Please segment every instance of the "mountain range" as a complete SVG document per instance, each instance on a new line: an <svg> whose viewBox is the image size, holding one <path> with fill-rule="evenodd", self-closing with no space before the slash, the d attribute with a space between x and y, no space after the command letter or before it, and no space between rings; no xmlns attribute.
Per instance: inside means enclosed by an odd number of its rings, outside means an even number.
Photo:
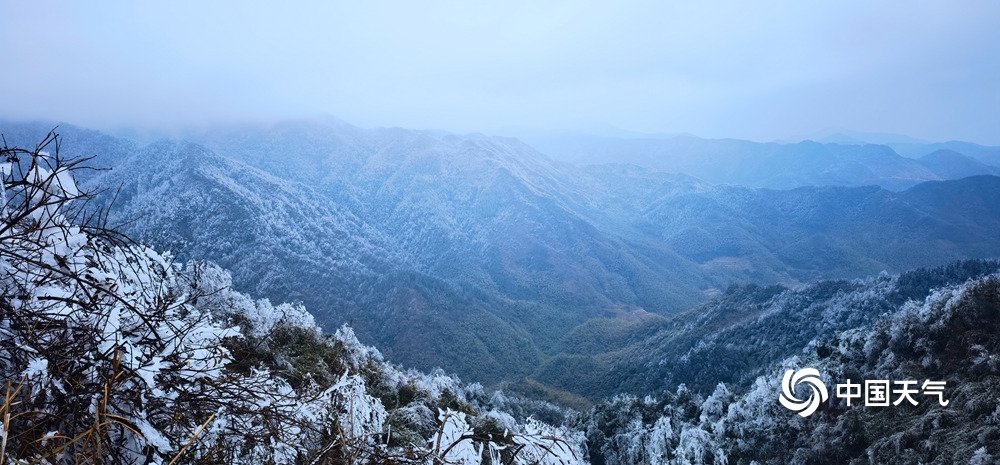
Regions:
<svg viewBox="0 0 1000 465"><path fill-rule="evenodd" d="M62 124L62 156L96 156L89 164L111 170L94 171L81 181L90 188L111 187L99 199L112 206L110 219L131 236L171 253L180 261L211 260L232 271L234 286L257 297L302 302L328 330L350 322L361 341L378 346L391 360L420 368L442 367L487 384L526 378L586 396L603 390L569 386L550 373L568 356L590 356L573 339L600 325L661 320L714 299L725 299L731 284L797 285L822 279L848 279L941 264L960 259L1000 256L1000 182L994 167L960 152L941 152L916 160L900 156L888 146L813 143L771 144L683 137L653 141L617 141L565 148L600 165L563 163L516 139L387 128L361 129L333 119L214 129L176 139L145 143ZM34 145L53 125L4 122L1 129L10 144ZM590 351L604 354L614 346L611 342Z"/></svg>
<svg viewBox="0 0 1000 465"><path fill-rule="evenodd" d="M804 141L793 143L768 142L764 143L733 139L706 139L687 134L656 136L619 137L556 133L552 134L531 134L531 143L553 158L578 165L632 164L663 172L687 174L711 183L780 189L808 186L857 186L876 185L896 192L926 181L955 179L975 175L996 175L1000 166L1000 148L961 142L930 144L912 142L870 143L851 138L826 138L829 142Z"/></svg>

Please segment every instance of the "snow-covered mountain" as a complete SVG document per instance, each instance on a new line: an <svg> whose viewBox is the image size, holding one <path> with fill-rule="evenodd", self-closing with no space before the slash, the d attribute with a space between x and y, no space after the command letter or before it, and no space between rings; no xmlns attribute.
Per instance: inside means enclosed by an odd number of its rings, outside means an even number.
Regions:
<svg viewBox="0 0 1000 465"><path fill-rule="evenodd" d="M61 453L126 461L216 460L227 463L369 460L450 460L462 463L576 463L588 457L593 463L855 461L989 461L995 458L997 362L998 261L970 260L895 274L874 272L1000 255L1000 178L991 175L925 183L897 192L876 187L810 186L781 190L712 184L690 176L628 165L602 165L580 169L554 162L515 140L386 129L362 130L335 121L205 133L194 142L165 141L143 144L66 126L60 155L98 155L86 163L113 169L90 171L32 150L4 151L0 270L0 368L10 382L3 408L14 413L2 432L12 446L6 457L44 461ZM930 402L912 410L872 411L830 401L804 421L778 404L777 375L804 365L818 367L828 385L842 378L931 378L948 382L955 409L943 411ZM508 381L505 395L443 375L401 369L355 337L378 344L393 362L445 366L477 381ZM19 125L4 133L9 145L37 137L38 125ZM148 244L171 250L177 261L105 228L104 218ZM275 305L240 293L241 288L262 297L308 303ZM543 397L586 409L573 414L538 399ZM82 208L89 189L106 189ZM82 174L82 191L69 173ZM955 158L941 153L925 162Z"/></svg>
<svg viewBox="0 0 1000 465"><path fill-rule="evenodd" d="M561 350L563 337L593 318L643 318L648 313L668 315L689 309L734 283L798 283L827 278L853 278L964 259L1000 256L1000 243L992 232L1000 226L997 177L984 177L924 184L898 193L874 187L805 187L784 191L712 184L693 177L622 164L579 168L556 162L515 139L392 129L362 129L333 120L287 122L272 126L221 129L190 136L191 142L162 141L144 145L69 126L61 127L66 154L97 155L91 164L113 168L88 174L84 186L120 187L110 218L140 240L171 251L181 259L210 259L233 271L236 288L278 301L300 301L330 330L352 321L359 338L379 346L395 361L422 368L441 366L486 383L528 375ZM47 125L6 125L7 140L36 140ZM113 188L101 197L109 200L117 194Z"/></svg>
<svg viewBox="0 0 1000 465"><path fill-rule="evenodd" d="M585 460L580 432L566 427L549 425L523 415L524 411L562 415L560 408L523 402L499 393L488 396L479 384L467 385L441 372L426 374L389 365L376 349L362 345L348 326L324 335L304 307L253 299L232 289L232 276L215 265L192 261L182 265L121 235L94 214L91 194L79 188L74 176L84 165L58 153L58 138L45 138L56 152L4 146L0 151L0 377L6 380L0 460L21 463L224 463L228 464L375 463L516 463L579 464Z"/></svg>

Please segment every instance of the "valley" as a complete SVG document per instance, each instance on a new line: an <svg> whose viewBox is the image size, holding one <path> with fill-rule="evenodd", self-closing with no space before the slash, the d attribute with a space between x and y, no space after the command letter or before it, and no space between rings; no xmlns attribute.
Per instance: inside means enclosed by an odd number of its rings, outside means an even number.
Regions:
<svg viewBox="0 0 1000 465"><path fill-rule="evenodd" d="M947 181L927 181L899 191L876 186L827 185L777 189L714 183L689 173L662 171L670 159L647 152L648 165L605 164L578 166L556 161L514 139L391 129L361 129L336 120L285 122L272 127L223 129L191 135L189 141L161 140L144 144L68 125L60 126L66 155L96 156L89 164L111 170L90 172L82 185L107 189L99 199L113 204L111 220L130 235L182 260L210 260L232 271L235 288L277 302L302 302L328 330L350 322L362 341L376 345L395 362L425 369L439 367L490 385L530 378L575 395L607 395L626 386L653 390L657 384L624 382L603 389L558 379L556 372L596 371L619 380L608 368L609 354L600 363L571 342L601 326L619 327L668 320L699 305L721 305L731 285L798 286L820 280L859 278L945 264L959 259L1000 257L1000 179L987 175ZM756 157L834 158L849 155L862 164L884 163L890 148L813 144L815 153L799 153L804 146L704 141L694 145L724 165L736 157L748 163ZM48 126L27 124L4 129L8 141L29 140ZM806 180L825 165L818 161L790 166ZM686 153L675 147L663 153Z"/></svg>

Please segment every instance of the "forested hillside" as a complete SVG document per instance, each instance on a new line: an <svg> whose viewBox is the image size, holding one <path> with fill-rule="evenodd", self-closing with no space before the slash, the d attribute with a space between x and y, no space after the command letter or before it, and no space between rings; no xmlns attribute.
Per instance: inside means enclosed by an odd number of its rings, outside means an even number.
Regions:
<svg viewBox="0 0 1000 465"><path fill-rule="evenodd" d="M733 384L719 383L714 389L693 391L682 384L655 397L619 396L600 403L591 411L587 426L588 447L593 464L678 463L778 464L793 463L840 464L995 463L1000 454L1000 399L995 395L1000 385L1000 327L1000 275L994 274L935 289L923 298L905 301L897 310L878 315L871 325L820 337L797 355L761 365L762 373L748 386L743 379ZM783 371L817 368L830 394L814 414L803 417L779 404ZM857 397L852 405L836 391L838 384L868 380L913 381L912 403L896 392L898 386L893 383L890 406L868 406ZM964 266L921 271L899 280L898 292L920 289L927 283L951 281ZM940 397L916 387L927 381L944 382ZM782 341L780 330L760 334ZM872 282L872 291L881 287ZM807 398L806 389L798 393Z"/></svg>
<svg viewBox="0 0 1000 465"><path fill-rule="evenodd" d="M872 325L885 315L893 314L911 300L923 300L935 289L959 284L1000 272L1000 260L970 260L939 267L913 270L897 275L886 274L859 280L820 281L794 290L776 286L763 287L756 285L734 286L722 295L690 311L670 317L650 317L630 322L612 320L592 321L577 328L564 339L560 354L550 359L532 375L533 379L547 385L597 400L624 393L641 396L652 394L681 385L699 395L709 395L721 382L737 393L745 390L781 360L813 350L813 341L825 341L840 332Z"/></svg>
<svg viewBox="0 0 1000 465"><path fill-rule="evenodd" d="M1000 465L1000 0L863 2L617 1L141 1L0 1L0 465Z"/></svg>
<svg viewBox="0 0 1000 465"><path fill-rule="evenodd" d="M209 259L232 271L236 287L259 297L303 303L329 332L351 321L360 339L378 346L392 360L425 369L441 366L490 385L531 375L557 382L551 368L563 366L566 356L588 368L590 354L567 349L563 339L610 321L615 327L683 312L721 293L732 284L797 285L823 279L849 279L1000 254L1000 242L993 231L1000 229L1000 181L991 176L927 183L897 193L875 187L802 187L788 191L713 184L690 176L619 164L580 168L559 163L513 139L392 129L360 129L335 120L286 122L272 126L219 129L188 137L196 142L161 140L144 144L70 126L61 127L66 154L96 156L90 164L111 170L81 172L83 186L110 188L98 200L104 206L114 201L110 221L132 236L184 260ZM34 141L51 125L10 123L3 132L9 141ZM575 392L598 392L597 387L579 387Z"/></svg>
<svg viewBox="0 0 1000 465"><path fill-rule="evenodd" d="M737 240L704 256L670 241L670 231L733 225L783 264L796 233L826 245L853 236L860 254L880 259L863 245L883 233L914 253L884 255L902 264L993 253L999 190L994 176L925 184L895 194L876 188L805 188L777 191L711 185L692 178L627 167L564 173L570 194L549 192L535 170L516 178L526 190L485 214L475 208L463 214L492 220L489 239L477 260L458 253L446 263L432 261L400 237L403 233L366 209L378 198L355 195L367 207L356 210L301 182L276 176L195 144L166 141L140 146L94 133L79 133L93 147L106 147L118 165L109 171L86 171L93 162L35 150L4 148L4 226L0 233L5 345L0 360L9 382L3 408L14 419L4 424L5 456L43 462L65 457L229 463L421 463L439 458L466 463L644 463L890 462L990 461L997 454L994 387L1000 261L978 259L855 280L822 280L799 286L735 284L685 313L641 306L640 293L617 295L614 287L601 287L603 304L582 305L589 292L570 279L560 289L533 291L531 285L558 276L588 280L607 271L623 289L639 289L644 280L627 273L665 249L705 283L734 276L711 272L722 257L738 256L754 265L768 261L740 252ZM846 406L836 397L805 419L777 404L781 371L815 367L830 387L845 379L932 379L947 382L950 408L926 403L883 410ZM399 368L353 335L358 327L393 351L393 361L411 357L429 365L456 366L485 380L506 380L506 393L464 383L440 370L429 374ZM354 319L325 333L301 304L274 305L235 291L243 286L330 306L316 314ZM441 239L447 210L463 203L396 198L408 206L434 205L436 215L409 218L437 231L423 240ZM490 141L447 141L487 151L507 174L519 162ZM109 227L116 218L132 218L123 227L184 255L160 254ZM610 264L590 278L556 265L571 258ZM441 253L471 244L469 236L454 235L431 246ZM582 232L587 241L566 248L557 236ZM820 260L813 263L815 275L846 273ZM511 261L527 240L538 255ZM233 275L195 254L233 264ZM470 276L456 275L461 257L473 265ZM493 244L510 231L520 240ZM563 225L534 232L530 224ZM503 284L513 276L539 279ZM548 199L545 208L523 200ZM542 399L577 407L575 412Z"/></svg>
<svg viewBox="0 0 1000 465"><path fill-rule="evenodd" d="M211 463L283 464L400 463L579 463L585 459L581 434L561 425L563 412L556 407L485 392L479 384L466 384L440 371L428 374L387 364L377 350L359 343L349 325L325 334L304 307L253 299L233 289L230 274L215 265L199 261L177 262L107 227L106 212L94 203L93 193L78 187L73 175L85 168L85 160L61 158L58 139L51 135L33 150L5 146L0 153L0 373L5 382L2 416L0 460L16 463ZM556 427L527 417L546 416Z"/></svg>

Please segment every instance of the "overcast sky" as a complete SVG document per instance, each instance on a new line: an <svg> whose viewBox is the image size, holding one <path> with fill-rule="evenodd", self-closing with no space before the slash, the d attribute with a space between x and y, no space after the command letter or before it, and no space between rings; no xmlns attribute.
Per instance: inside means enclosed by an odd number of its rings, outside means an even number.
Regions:
<svg viewBox="0 0 1000 465"><path fill-rule="evenodd" d="M73 2L59 3L0 0L0 118L58 120L104 129L125 126L171 128L221 122L332 115L356 125L491 133L508 126L574 128L608 125L631 131L666 133L687 132L706 137L735 137L762 141L812 135L830 128L896 133L934 141L958 139L1000 146L1000 1L880 1L586 2L581 1L427 2Z"/></svg>

